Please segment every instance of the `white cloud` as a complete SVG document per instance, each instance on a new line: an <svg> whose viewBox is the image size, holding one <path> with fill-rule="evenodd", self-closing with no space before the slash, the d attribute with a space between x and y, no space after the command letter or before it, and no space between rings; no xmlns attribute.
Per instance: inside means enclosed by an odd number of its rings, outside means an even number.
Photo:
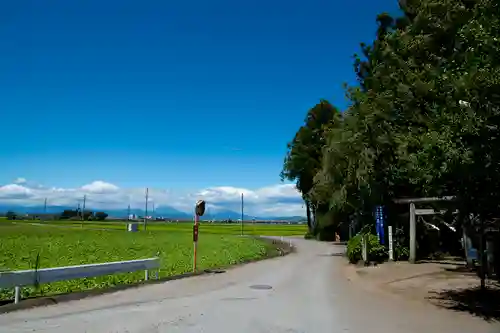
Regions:
<svg viewBox="0 0 500 333"><path fill-rule="evenodd" d="M25 178L19 177L12 182L15 184L23 184L27 182L27 180Z"/></svg>
<svg viewBox="0 0 500 333"><path fill-rule="evenodd" d="M238 212L241 206L241 196L243 192L245 214L259 216L277 216L304 215L304 210L302 200L294 185L290 184L279 184L253 190L228 186L213 187L192 191L175 191L151 188L149 190L149 202L154 203L156 208L168 206L184 212L190 212L196 200L201 199L207 201L208 211L214 213L220 211L230 210ZM98 209L116 209L125 208L129 205L133 208L143 208L145 201L145 188L121 188L115 185L101 180L97 180L76 188L65 188L47 187L39 185L31 185L27 182L7 184L0 187L0 203L33 206L42 205L46 197L48 205L69 206L75 206L86 194L87 206Z"/></svg>
<svg viewBox="0 0 500 333"><path fill-rule="evenodd" d="M97 193L101 194L110 193L115 193L119 191L118 187L112 184L108 183L98 180L86 185L82 186L80 190L91 193Z"/></svg>
<svg viewBox="0 0 500 333"><path fill-rule="evenodd" d="M28 199L31 195L32 194L32 190L28 188L21 185L15 184L6 184L8 185L1 186L0 189L0 198L5 198L20 199L24 198Z"/></svg>

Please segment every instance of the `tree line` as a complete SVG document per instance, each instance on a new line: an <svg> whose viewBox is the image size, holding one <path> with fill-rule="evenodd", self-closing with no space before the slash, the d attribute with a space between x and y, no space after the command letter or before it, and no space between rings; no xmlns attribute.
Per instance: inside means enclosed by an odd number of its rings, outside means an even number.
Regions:
<svg viewBox="0 0 500 333"><path fill-rule="evenodd" d="M50 217L50 219L67 220L82 220L82 219L87 221L92 220L101 221L105 220L108 216L108 214L104 212L95 212L86 210L82 212L79 208L75 210L64 210L62 213L56 214L19 214L13 211L8 211L5 215L8 220L25 219L25 218L32 219L40 219Z"/></svg>
<svg viewBox="0 0 500 333"><path fill-rule="evenodd" d="M330 238L340 225L356 220L362 225L374 225L373 207L377 205L392 206L394 198L455 196L454 205L459 208L458 224L470 225L479 221L494 223L499 214L500 161L500 6L497 0L400 0L401 15L394 17L385 13L377 16L376 38L371 44L361 43L361 53L355 56L354 69L358 85L344 87L350 105L343 111L325 100L321 100L308 111L304 122L288 145L281 177L295 183L306 204L309 233L321 238Z"/></svg>

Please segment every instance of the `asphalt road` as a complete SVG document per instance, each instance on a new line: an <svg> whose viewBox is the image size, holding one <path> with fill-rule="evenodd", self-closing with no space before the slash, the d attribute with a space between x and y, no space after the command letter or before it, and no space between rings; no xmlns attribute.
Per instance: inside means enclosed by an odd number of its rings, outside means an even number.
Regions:
<svg viewBox="0 0 500 333"><path fill-rule="evenodd" d="M450 333L464 332L469 333L500 332L499 327L469 315L435 308L429 305L413 303L373 293L363 292L342 275L343 258L331 255L343 251L342 247L294 238L298 251L288 256L246 265L229 270L225 273L172 281L45 307L19 311L0 315L0 332L48 332L52 333L151 332L204 332L211 333L296 332L327 333L348 332L419 333L423 332Z"/></svg>

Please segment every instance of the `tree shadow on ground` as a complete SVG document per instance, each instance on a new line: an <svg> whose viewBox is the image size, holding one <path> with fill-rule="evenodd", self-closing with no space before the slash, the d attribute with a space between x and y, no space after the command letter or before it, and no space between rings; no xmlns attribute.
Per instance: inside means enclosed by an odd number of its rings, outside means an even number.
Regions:
<svg viewBox="0 0 500 333"><path fill-rule="evenodd" d="M500 289L498 285L493 285L488 287L485 291L481 291L480 287L476 287L472 288L455 290L447 290L439 292L432 292L428 298L434 305L448 309L462 312L466 312L482 318L487 321L500 321Z"/></svg>
<svg viewBox="0 0 500 333"><path fill-rule="evenodd" d="M461 275L468 276L477 276L477 273L472 269L468 267L464 266L456 266L458 267L448 268L444 268L444 271L448 273L457 273Z"/></svg>
<svg viewBox="0 0 500 333"><path fill-rule="evenodd" d="M323 257L344 257L347 255L344 253L329 253L327 254L318 254L318 256Z"/></svg>

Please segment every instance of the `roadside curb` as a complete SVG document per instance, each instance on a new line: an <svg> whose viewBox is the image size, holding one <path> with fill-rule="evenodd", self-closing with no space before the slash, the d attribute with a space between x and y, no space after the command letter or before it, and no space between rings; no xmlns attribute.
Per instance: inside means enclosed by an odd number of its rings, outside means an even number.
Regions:
<svg viewBox="0 0 500 333"><path fill-rule="evenodd" d="M71 301L80 300L86 298L109 294L129 289L137 288L144 286L166 282L191 277L210 274L213 272L206 270L208 271L192 272L186 273L154 280L143 281L131 284L121 285L111 287L102 289L93 289L84 291L48 296L42 296L34 298L23 299L17 304L11 303L1 306L0 307L0 314L26 309L57 304Z"/></svg>
<svg viewBox="0 0 500 333"><path fill-rule="evenodd" d="M100 296L130 289L172 281L192 277L210 275L214 275L223 273L227 270L236 268L248 264L270 259L281 257L297 251L295 247L291 242L266 237L252 236L253 237L277 246L278 251L268 256L256 259L247 260L243 262L231 265L208 269L196 272L189 272L172 276L129 284L119 285L102 289L94 289L51 296L43 296L32 298L24 299L17 304L10 303L0 306L0 314L33 308L47 306L73 301L81 300L86 298Z"/></svg>

